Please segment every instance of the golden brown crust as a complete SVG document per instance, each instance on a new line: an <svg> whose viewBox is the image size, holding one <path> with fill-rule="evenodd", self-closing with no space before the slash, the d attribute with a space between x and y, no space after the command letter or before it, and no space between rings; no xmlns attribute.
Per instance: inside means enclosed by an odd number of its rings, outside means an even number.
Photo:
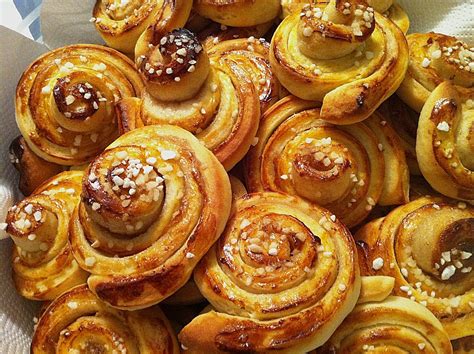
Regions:
<svg viewBox="0 0 474 354"><path fill-rule="evenodd" d="M278 16L280 9L280 4L279 0L198 0L194 6L195 11L203 17L209 18L218 23L229 26L242 27L254 26L268 22L274 19Z"/></svg>
<svg viewBox="0 0 474 354"><path fill-rule="evenodd" d="M169 322L161 310L157 307L141 311L129 312L112 309L96 298L86 285L74 288L63 294L50 304L41 317L36 328L31 347L31 352L37 354L67 353L83 351L91 353L116 352L135 353L178 354L180 351L175 334Z"/></svg>
<svg viewBox="0 0 474 354"><path fill-rule="evenodd" d="M102 0L97 0L93 10L92 19L98 32L109 46L125 53L133 55L136 43L139 37L150 25L160 30L164 33L178 27L184 26L190 14L192 4L192 0L166 0L162 1L150 0L145 1L135 0L130 0L126 2L113 2Z"/></svg>
<svg viewBox="0 0 474 354"><path fill-rule="evenodd" d="M240 351L289 353L309 351L324 343L356 303L360 289L360 282L355 245L348 230L337 219L324 229L317 221L323 217L330 218L330 212L309 204L300 199L277 193L257 193L244 196L238 200L223 235L195 270L195 281L203 294L219 312L211 311L197 317L180 332L179 339L183 345L193 351L209 353L236 352Z"/></svg>
<svg viewBox="0 0 474 354"><path fill-rule="evenodd" d="M52 300L65 291L79 284L85 283L89 273L82 270L74 259L68 242L69 236L68 224L74 209L80 198L81 180L84 173L75 171L61 173L47 181L34 191L32 195L24 199L9 210L6 220L8 232L15 243L12 256L13 262L13 277L16 289L24 297L35 300Z"/></svg>
<svg viewBox="0 0 474 354"><path fill-rule="evenodd" d="M448 82L444 82L437 87L428 98L421 113L416 143L416 152L422 174L434 189L449 197L463 200L474 201L474 89L467 89L460 86L455 86Z"/></svg>
<svg viewBox="0 0 474 354"><path fill-rule="evenodd" d="M391 0L367 0L368 5L374 8L374 10L382 14L390 19L406 34L410 26L410 22L407 14L399 4ZM282 9L281 18L283 19L293 13L300 12L303 7L310 2L306 0L281 0ZM312 2L323 7L329 3L329 0L316 0Z"/></svg>
<svg viewBox="0 0 474 354"><path fill-rule="evenodd" d="M398 96L415 111L421 112L424 104L434 89L440 84L445 81L451 81L456 85L468 88L474 87L474 69L473 62L474 56L468 45L454 37L436 33L431 33L423 34L415 33L407 36L409 48L409 64L407 73L402 83L397 91Z"/></svg>
<svg viewBox="0 0 474 354"><path fill-rule="evenodd" d="M171 124L179 126L195 134L202 143L214 153L228 171L244 157L254 140L260 118L260 104L265 108L275 101L278 89L265 58L267 51L266 44L255 39L251 46L245 39L225 41L213 47L208 55L194 35L189 30L181 29L154 39L157 46L149 50L145 56L137 49L137 62L145 79L148 90L143 93L140 118L144 125ZM155 56L159 56L162 52L171 59L153 61ZM135 123L122 121L122 127L133 127ZM132 119L136 116L126 114L122 117ZM261 78L265 78L265 82L256 84ZM259 70L258 78L254 78L255 73ZM149 48L144 44L149 42L144 41L143 48Z"/></svg>
<svg viewBox="0 0 474 354"><path fill-rule="evenodd" d="M408 47L402 31L392 22L365 5L365 1L333 1L324 8L311 4L304 8L301 14L295 13L284 19L273 36L270 51L270 61L281 84L293 94L304 99L322 101L321 118L336 124L348 124L361 121L370 116L398 87L402 81L408 65Z"/></svg>
<svg viewBox="0 0 474 354"><path fill-rule="evenodd" d="M101 155L91 163L84 178L82 201L75 211L71 225L71 245L79 265L92 273L87 285L102 300L115 307L127 309L136 309L151 306L170 296L187 282L194 267L223 230L230 209L231 197L230 185L225 171L214 156L187 131L173 126L161 125L140 128L121 136Z"/></svg>
<svg viewBox="0 0 474 354"><path fill-rule="evenodd" d="M154 27L149 27L140 38L136 46L135 57L136 64L145 83L148 94L161 101L185 101L195 96L200 89L209 73L209 59L201 44L193 33L187 29L181 28L168 32L156 31Z"/></svg>
<svg viewBox="0 0 474 354"><path fill-rule="evenodd" d="M112 49L103 46L79 44L56 49L41 56L26 69L18 84L16 94L16 121L23 136L30 149L39 156L47 161L67 166L85 164L100 152L118 136L113 106L115 101L125 97L137 96L141 92L143 85L131 61L124 55Z"/></svg>
<svg viewBox="0 0 474 354"><path fill-rule="evenodd" d="M37 188L48 179L64 170L64 167L44 160L37 156L27 145L23 137L20 136L13 140L9 148L10 160L19 173L19 188L23 195L28 196Z"/></svg>
<svg viewBox="0 0 474 354"><path fill-rule="evenodd" d="M452 339L473 335L474 308L472 307L474 296L474 279L471 275L474 260L472 256L474 229L474 208L463 203L458 203L442 198L422 197L392 211L388 216L368 224L358 231L355 237L367 243L367 273L395 277L394 295L407 297L426 306L441 322Z"/></svg>
<svg viewBox="0 0 474 354"><path fill-rule="evenodd" d="M267 190L278 191L299 196L329 209L349 227L355 226L362 221L382 198L384 204L405 203L408 199L408 169L396 135L389 125L381 126L379 115L375 115L365 122L347 126L335 126L320 119L320 111L315 102L304 101L293 96L288 96L279 101L263 116L257 136L259 142L250 150L246 164L246 179L248 188L251 192Z"/></svg>
<svg viewBox="0 0 474 354"><path fill-rule="evenodd" d="M382 193L378 202L379 205L383 206L404 204L409 201L409 172L405 151L402 146L401 140L391 123L385 121L385 117L376 111L373 115L363 122L375 133L379 142L378 149L382 151L384 156L385 166L384 183Z"/></svg>
<svg viewBox="0 0 474 354"><path fill-rule="evenodd" d="M214 39L210 44L210 37L205 45L207 45L209 55L213 58L227 58L224 60L236 62L246 71L246 76L251 79L260 102L260 111L262 114L270 107L277 102L282 92L280 85L271 68L269 60L269 43L263 38L256 38L252 35L247 38L223 40L216 42Z"/></svg>
<svg viewBox="0 0 474 354"><path fill-rule="evenodd" d="M187 23L185 27L196 33L197 37L205 46L215 44L221 41L242 38L247 38L252 36L256 38L261 38L267 33L274 23L274 21L271 21L253 26L241 27L237 27L229 26L215 22L207 18L203 17L194 11L192 11ZM215 43L208 43L213 42Z"/></svg>
<svg viewBox="0 0 474 354"><path fill-rule="evenodd" d="M382 12L384 16L388 17L392 21L402 30L404 34L407 34L410 26L410 21L408 15L402 7L396 2L390 0L391 6L387 10ZM369 4L373 1L369 0ZM377 7L374 7L377 12Z"/></svg>
<svg viewBox="0 0 474 354"><path fill-rule="evenodd" d="M358 304L370 302L379 302L385 300L391 293L393 289L394 283L394 278L386 276L361 276L361 290L360 295L358 300ZM363 271L361 268L361 272ZM359 261L360 263L360 256Z"/></svg>
<svg viewBox="0 0 474 354"><path fill-rule="evenodd" d="M453 353L449 339L438 320L423 306L401 297L391 296L380 302L371 302L357 306L354 310L344 321L334 334L324 346L315 352L320 353L335 353L346 354L370 351L384 353L401 353L405 352L416 353L449 354Z"/></svg>
<svg viewBox="0 0 474 354"><path fill-rule="evenodd" d="M121 100L116 103L115 108L118 124L120 134L124 134L127 132L144 126L141 115L142 100L138 98L134 97L129 97Z"/></svg>
<svg viewBox="0 0 474 354"><path fill-rule="evenodd" d="M309 1L305 0L281 0L282 12L281 10L280 17L282 20L292 14L301 12L303 7L309 4ZM329 2L329 0L315 0L314 3L319 6L326 6Z"/></svg>

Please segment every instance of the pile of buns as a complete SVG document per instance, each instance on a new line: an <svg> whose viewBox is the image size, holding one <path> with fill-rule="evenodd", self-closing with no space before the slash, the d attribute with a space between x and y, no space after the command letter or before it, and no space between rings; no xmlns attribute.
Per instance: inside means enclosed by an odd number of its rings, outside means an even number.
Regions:
<svg viewBox="0 0 474 354"><path fill-rule="evenodd" d="M474 48L451 36L434 33L408 35L409 14L391 0L264 0L242 1L193 0L97 0L90 20L108 45L75 44L50 51L28 66L16 90L16 120L22 135L11 143L11 160L20 173L20 189L26 197L11 208L2 227L14 241L12 256L13 279L20 296L45 303L35 325L31 353L474 353Z"/></svg>

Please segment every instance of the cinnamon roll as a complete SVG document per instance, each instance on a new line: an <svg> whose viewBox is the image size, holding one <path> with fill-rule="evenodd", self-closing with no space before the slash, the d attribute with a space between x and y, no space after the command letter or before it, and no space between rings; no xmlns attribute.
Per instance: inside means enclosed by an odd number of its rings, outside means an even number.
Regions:
<svg viewBox="0 0 474 354"><path fill-rule="evenodd" d="M447 335L440 323L433 314L421 305L401 297L390 296L384 300L358 305L344 321L329 340L317 353L358 353L369 352L392 353L418 353L451 354L453 351Z"/></svg>
<svg viewBox="0 0 474 354"><path fill-rule="evenodd" d="M283 86L294 95L303 99L322 101L321 118L336 124L348 124L362 121L371 115L398 87L402 81L408 65L408 48L403 32L391 21L373 10L364 0L344 1L331 0L326 7L316 4L308 4L298 13L293 14L284 19L275 32L270 49L270 61L277 77Z"/></svg>
<svg viewBox="0 0 474 354"><path fill-rule="evenodd" d="M85 283L89 274L80 268L74 258L68 242L69 236L68 224L74 209L80 198L82 172L71 171L61 173L51 179L34 191L34 193L9 209L6 219L6 230L10 235L14 242L12 258L13 278L17 291L24 297L34 300L52 300L65 291L79 284Z"/></svg>
<svg viewBox="0 0 474 354"><path fill-rule="evenodd" d="M474 201L474 145L472 140L474 136L474 88L470 89L454 85L449 82L444 82L437 87L428 98L421 112L416 143L416 151L420 169L423 175L433 188L444 195L457 199Z"/></svg>
<svg viewBox="0 0 474 354"><path fill-rule="evenodd" d="M346 126L336 126L321 120L320 110L315 102L301 100L293 96L287 96L270 108L263 117L257 136L257 144L250 149L246 162L246 181L250 192L267 190L283 192L292 195L297 195L330 210L348 226L352 227L364 220L377 203L388 204L400 204L408 201L409 176L404 154L396 134L389 124L382 124L382 118L376 113L365 122Z"/></svg>
<svg viewBox="0 0 474 354"><path fill-rule="evenodd" d="M215 22L198 14L193 9L188 21L184 27L195 33L198 38L203 44L205 48L224 40L253 37L260 38L264 36L271 28L274 24L274 20L253 26L241 27L237 27L229 26Z"/></svg>
<svg viewBox="0 0 474 354"><path fill-rule="evenodd" d="M137 107L137 103L126 99L121 110L127 113L120 118L122 127L132 127L141 125L170 124L179 126L195 134L202 143L214 153L228 171L246 154L253 141L260 119L260 104L265 108L275 100L276 91L276 83L267 64L265 56L267 52L265 44L258 40L252 39L252 43L244 44L244 40L226 41L212 48L208 56L194 34L185 29L179 29L153 41L153 33L147 30L137 45L137 63L140 72L146 83L147 89L143 94L141 108L126 108L131 101L132 107ZM134 124L133 119L142 121Z"/></svg>
<svg viewBox="0 0 474 354"><path fill-rule="evenodd" d="M118 136L114 106L114 102L122 98L139 95L143 85L132 61L117 51L102 46L79 44L56 49L41 56L26 69L18 84L16 94L16 120L23 137L31 150L41 158L47 161L67 166L84 164L97 155Z"/></svg>
<svg viewBox="0 0 474 354"><path fill-rule="evenodd" d="M405 78L397 91L398 96L415 111L420 112L431 93L438 85L445 81L450 81L456 85L468 88L474 88L474 48L470 48L467 44L454 37L436 33L431 33L423 34L415 33L407 36L409 48L409 67Z"/></svg>
<svg viewBox="0 0 474 354"><path fill-rule="evenodd" d="M188 281L196 264L222 232L230 210L231 194L229 179L219 162L192 134L178 127L165 125L140 128L121 136L90 164L83 181L82 201L75 210L71 224L71 243L74 254L80 266L91 273L88 282L90 289L103 301L114 307L131 310L151 306L170 296Z"/></svg>
<svg viewBox="0 0 474 354"><path fill-rule="evenodd" d="M394 210L385 217L371 222L358 231L355 238L364 242L367 250L366 254L367 274L392 276L396 279L393 294L409 298L428 308L441 322L452 340L474 335L474 279L472 275L474 243L474 208L463 202L454 202L447 199L431 197L421 197Z"/></svg>
<svg viewBox="0 0 474 354"><path fill-rule="evenodd" d="M197 0L194 5L194 9L199 15L224 25L238 27L244 27L253 26L271 21L277 17L280 11L280 0L257 0L249 1L245 0L231 1L201 0Z"/></svg>
<svg viewBox="0 0 474 354"><path fill-rule="evenodd" d="M303 352L311 350L323 344L356 304L360 289L360 280L355 245L349 232L337 219L333 219L330 212L299 199L278 193L257 193L244 196L238 200L223 234L195 270L195 280L202 293L210 302L215 309L197 316L177 336L183 347L197 353L258 352ZM326 220L322 225L317 220Z"/></svg>
<svg viewBox="0 0 474 354"><path fill-rule="evenodd" d="M208 43L208 53L211 58L225 58L226 62L230 63L231 61L237 63L242 69L246 71L246 76L250 78L255 87L256 92L260 101L260 112L263 113L271 106L277 102L282 92L278 81L271 68L268 57L269 55L269 43L263 38L256 38L250 35L248 38L224 40L217 43L213 40L212 46Z"/></svg>
<svg viewBox="0 0 474 354"><path fill-rule="evenodd" d="M93 10L91 21L94 23L97 30L107 44L109 46L125 53L133 55L136 43L139 37L146 29L150 25L165 33L175 28L184 26L190 14L192 6L192 0L165 0L161 1L153 0L129 0L125 1L113 0L97 0Z"/></svg>
<svg viewBox="0 0 474 354"><path fill-rule="evenodd" d="M407 33L410 23L408 16L401 6L393 0L367 0L368 5L372 7L376 11L393 21L404 33ZM281 17L282 19L296 12L301 12L301 9L311 1L306 0L281 0L282 10ZM324 7L329 3L329 0L312 0L316 5Z"/></svg>
<svg viewBox="0 0 474 354"><path fill-rule="evenodd" d="M168 320L160 309L156 307L140 311L123 311L112 309L94 296L94 294L84 285L73 288L63 294L50 304L39 320L32 341L31 352L35 354L46 353L77 353L81 352L90 353L150 353L177 354L181 352L175 334Z"/></svg>

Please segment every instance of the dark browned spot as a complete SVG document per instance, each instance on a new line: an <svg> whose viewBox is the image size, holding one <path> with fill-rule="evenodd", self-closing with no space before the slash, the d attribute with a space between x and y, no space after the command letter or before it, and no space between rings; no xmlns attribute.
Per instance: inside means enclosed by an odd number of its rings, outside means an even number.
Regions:
<svg viewBox="0 0 474 354"><path fill-rule="evenodd" d="M99 105L97 94L91 85L83 83L77 83L70 85L70 80L68 77L58 78L53 90L53 94L58 110L67 118L75 120L84 120L94 114L98 108L98 103ZM72 96L73 102L69 101Z"/></svg>

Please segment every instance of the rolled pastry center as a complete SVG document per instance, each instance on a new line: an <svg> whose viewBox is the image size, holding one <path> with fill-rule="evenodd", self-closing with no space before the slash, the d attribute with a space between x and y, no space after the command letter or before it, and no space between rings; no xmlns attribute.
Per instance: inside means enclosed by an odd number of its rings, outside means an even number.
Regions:
<svg viewBox="0 0 474 354"><path fill-rule="evenodd" d="M241 217L236 222L241 231L240 237L234 234L229 235L229 239L221 240L222 244L228 244L234 246L229 247L221 245L219 257L227 267L228 270L233 272L235 281L242 288L253 293L277 293L296 286L306 279L310 270L314 271L318 258L317 247L321 245L321 239L312 233L302 222L291 216L272 212L254 215L252 217L252 208L242 210ZM247 282L249 274L254 274L254 282ZM240 250L236 257L233 252L234 247Z"/></svg>
<svg viewBox="0 0 474 354"><path fill-rule="evenodd" d="M54 238L57 228L58 220L54 213L46 209L39 204L33 202L24 204L24 208L15 214L15 221L11 224L13 227L9 229L9 231L15 244L21 249L20 256L24 258L28 262L28 253L46 252L54 242Z"/></svg>
<svg viewBox="0 0 474 354"><path fill-rule="evenodd" d="M103 353L109 352L132 353L138 353L139 351L132 334L121 322L110 315L98 315L94 316L84 316L77 319L67 327L60 332L59 339L57 345L57 352L72 352ZM68 304L73 310L77 303L72 301Z"/></svg>
<svg viewBox="0 0 474 354"><path fill-rule="evenodd" d="M353 184L351 176L354 172L350 161L354 159L346 147L336 142L328 142L329 138L318 139L306 138L304 143L295 147L291 174L294 186L298 194L314 202L325 205L345 197L351 189Z"/></svg>
<svg viewBox="0 0 474 354"><path fill-rule="evenodd" d="M445 205L431 204L419 209L417 213L409 214L403 221L403 226L399 231L398 238L406 240L416 265L424 272L443 282L457 282L464 278L468 277L474 263L473 251L474 223L474 218L461 218L456 220L456 212L450 210L450 206ZM452 213L451 217L446 213Z"/></svg>
<svg viewBox="0 0 474 354"><path fill-rule="evenodd" d="M88 213L95 222L118 235L125 235L125 237L143 232L147 228L158 218L161 210L165 193L163 176L159 171L160 167L157 163L157 159L153 157L146 157L143 149L136 147L127 147L126 151L120 148L108 150L92 163L87 177L85 190L83 195ZM161 167L165 167L166 163L162 163Z"/></svg>
<svg viewBox="0 0 474 354"><path fill-rule="evenodd" d="M334 59L343 57L355 51L372 33L375 27L374 11L364 0L356 1L340 1L333 0L323 9L311 4L303 7L298 24L298 43L299 49L305 56L316 59Z"/></svg>

